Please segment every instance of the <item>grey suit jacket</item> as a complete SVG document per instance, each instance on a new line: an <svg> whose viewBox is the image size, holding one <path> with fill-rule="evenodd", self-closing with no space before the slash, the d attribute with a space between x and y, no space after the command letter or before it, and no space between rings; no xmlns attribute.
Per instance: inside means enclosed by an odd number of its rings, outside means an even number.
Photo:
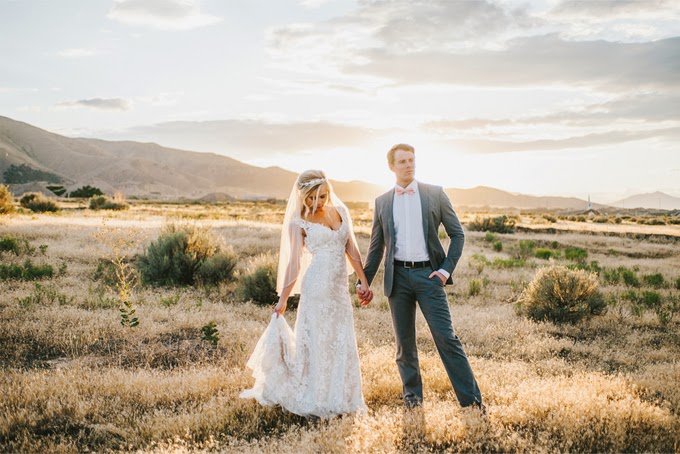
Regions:
<svg viewBox="0 0 680 454"><path fill-rule="evenodd" d="M464 243L464 232L449 199L441 187L418 182L418 191L421 201L423 229L429 256L435 270L443 269L452 274L461 256ZM394 256L396 240L393 212L394 188L375 199L374 217L370 243L364 271L369 285L373 280L383 258L385 258L384 291L385 295L389 297L393 288L394 266ZM445 252L438 236L438 230L441 223L444 227L446 232L451 240L448 250ZM453 280L450 276L446 283L451 284Z"/></svg>

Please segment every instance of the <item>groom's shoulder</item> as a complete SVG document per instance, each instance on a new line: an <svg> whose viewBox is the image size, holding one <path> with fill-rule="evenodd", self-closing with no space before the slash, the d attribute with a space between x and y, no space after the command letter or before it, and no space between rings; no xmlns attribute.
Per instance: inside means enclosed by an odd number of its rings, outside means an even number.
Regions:
<svg viewBox="0 0 680 454"><path fill-rule="evenodd" d="M382 194L375 199L376 203L381 202L389 198L390 194L395 190L392 188L391 189Z"/></svg>
<svg viewBox="0 0 680 454"><path fill-rule="evenodd" d="M418 187L428 192L433 193L441 192L443 191L443 187L441 186L425 183L418 181Z"/></svg>

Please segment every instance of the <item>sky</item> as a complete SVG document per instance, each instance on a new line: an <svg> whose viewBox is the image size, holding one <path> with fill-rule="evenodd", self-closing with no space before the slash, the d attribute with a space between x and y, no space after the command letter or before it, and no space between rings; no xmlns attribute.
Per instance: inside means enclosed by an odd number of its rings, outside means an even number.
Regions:
<svg viewBox="0 0 680 454"><path fill-rule="evenodd" d="M417 179L451 188L486 186L523 194L588 197L599 203L612 202L632 194L662 191L680 198L680 3L676 0L539 0L535 1L439 0L0 0L0 114L65 136L150 142L181 149L222 154L261 167L276 166L297 172L316 167L338 181L360 180L388 186L394 183L384 155L394 143L408 143L416 147Z"/></svg>

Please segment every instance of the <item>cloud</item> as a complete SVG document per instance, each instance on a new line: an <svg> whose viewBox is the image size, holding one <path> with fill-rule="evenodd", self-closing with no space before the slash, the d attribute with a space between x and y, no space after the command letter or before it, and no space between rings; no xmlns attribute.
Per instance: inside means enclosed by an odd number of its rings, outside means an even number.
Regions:
<svg viewBox="0 0 680 454"><path fill-rule="evenodd" d="M299 3L303 6L307 8L317 8L323 5L332 1L333 0L299 0Z"/></svg>
<svg viewBox="0 0 680 454"><path fill-rule="evenodd" d="M469 50L475 47L497 47L511 32L538 26L543 20L529 16L523 9L504 9L495 3L483 0L471 1L431 0L424 1L402 0L364 0L359 2L359 8L351 13L319 23L296 23L274 28L269 31L269 40L272 50L298 55L328 51L334 61L338 56L351 59L355 50L379 48L395 53L443 50Z"/></svg>
<svg viewBox="0 0 680 454"><path fill-rule="evenodd" d="M198 122L182 121L166 122L148 126L139 126L116 133L117 138L152 141L168 146L193 150L226 153L241 159L312 151L356 146L363 143L378 133L369 129L322 121L283 123L279 123L257 119L234 119L228 120Z"/></svg>
<svg viewBox="0 0 680 454"><path fill-rule="evenodd" d="M559 111L550 114L518 117L512 118L468 118L452 120L442 119L429 121L422 124L424 128L441 133L450 133L458 131L485 129L491 129L499 127L517 127L538 126L546 124L579 127L609 127L622 122L632 123L655 124L672 121L680 121L680 111L677 107L680 103L680 93L648 93L629 96L622 96L609 101L585 106L573 110Z"/></svg>
<svg viewBox="0 0 680 454"><path fill-rule="evenodd" d="M582 42L565 41L553 34L512 40L507 49L496 51L479 51L473 54L434 52L422 52L407 54L398 54L379 49L362 51L367 63L359 65L348 65L344 68L350 72L383 77L400 84L425 84L430 83L462 85L509 87L520 86L576 85L594 87L604 91L615 91L635 89L661 89L680 87L680 38L673 38L647 43L618 43L602 41Z"/></svg>
<svg viewBox="0 0 680 454"><path fill-rule="evenodd" d="M674 127L644 131L612 131L601 133L595 133L558 139L544 139L525 141L470 140L454 140L449 143L457 149L475 153L494 153L561 150L593 147L607 145L615 145L630 142L651 139L679 140L680 136L680 127Z"/></svg>
<svg viewBox="0 0 680 454"><path fill-rule="evenodd" d="M116 0L107 17L128 25L145 26L165 30L187 30L212 25L223 20L219 17L202 13L198 0Z"/></svg>
<svg viewBox="0 0 680 454"><path fill-rule="evenodd" d="M94 49L71 48L73 49L67 49L57 52L57 56L68 58L80 58L94 56L99 54L99 50Z"/></svg>
<svg viewBox="0 0 680 454"><path fill-rule="evenodd" d="M567 85L612 92L619 92L642 87L646 89L662 89L680 85L680 38L676 37L679 28L670 21L660 25L654 20L617 20L623 12L633 17L661 6L672 17L680 17L680 9L670 1L657 0L643 1L595 1L563 2L547 13L530 7L514 8L507 2L430 0L362 0L355 11L318 23L296 23L269 30L268 41L270 53L290 70L298 72L371 76L402 85L438 84L506 87ZM587 21L575 20L572 25L567 15L582 11L593 16Z"/></svg>
<svg viewBox="0 0 680 454"><path fill-rule="evenodd" d="M64 102L57 104L57 107L62 108L75 108L84 107L99 110L116 111L124 111L128 110L132 107L132 103L130 101L120 98L94 98L90 99Z"/></svg>
<svg viewBox="0 0 680 454"><path fill-rule="evenodd" d="M552 16L559 16L567 18L590 18L598 20L624 17L635 18L639 18L641 14L647 17L668 18L669 14L678 13L677 0L600 0L594 1L572 0L566 0L556 5L548 14Z"/></svg>

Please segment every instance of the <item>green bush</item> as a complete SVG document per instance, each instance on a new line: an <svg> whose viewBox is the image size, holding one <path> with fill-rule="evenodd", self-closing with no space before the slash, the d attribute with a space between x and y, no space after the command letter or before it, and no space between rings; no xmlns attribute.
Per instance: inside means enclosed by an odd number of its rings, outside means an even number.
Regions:
<svg viewBox="0 0 680 454"><path fill-rule="evenodd" d="M21 206L30 210L33 212L55 212L59 211L58 205L54 202L48 199L41 193L26 193L20 200L20 204Z"/></svg>
<svg viewBox="0 0 680 454"><path fill-rule="evenodd" d="M103 195L99 196L95 196L90 199L89 208L93 210L125 210L129 209L129 205L122 201L118 201L110 199Z"/></svg>
<svg viewBox="0 0 680 454"><path fill-rule="evenodd" d="M675 288L679 290L680 290L680 277L678 277L675 282Z"/></svg>
<svg viewBox="0 0 680 454"><path fill-rule="evenodd" d="M500 240L493 242L493 249L497 252L501 252L503 248L502 242Z"/></svg>
<svg viewBox="0 0 680 454"><path fill-rule="evenodd" d="M232 277L235 264L235 260L225 248L216 235L206 229L190 225L176 225L172 224L165 227L157 239L150 244L145 254L138 259L137 266L144 283L155 285L168 285L172 286L193 285L199 282L214 284L219 283L214 279L223 279ZM219 253L224 255L209 261L206 270L201 270L208 260ZM223 264L229 268L222 270L216 268Z"/></svg>
<svg viewBox="0 0 680 454"><path fill-rule="evenodd" d="M541 268L518 300L516 308L518 313L536 321L550 321L557 324L566 323L573 324L595 315L606 313L606 302L598 288L597 275L581 270L571 270L562 266L553 265L549 267Z"/></svg>
<svg viewBox="0 0 680 454"><path fill-rule="evenodd" d="M13 202L13 196L6 185L0 184L0 214L8 214L14 212L15 208Z"/></svg>
<svg viewBox="0 0 680 454"><path fill-rule="evenodd" d="M598 216L591 219L596 223L608 223L608 217L604 216Z"/></svg>
<svg viewBox="0 0 680 454"><path fill-rule="evenodd" d="M557 218L555 216L551 215L543 215L543 218L550 223L555 223L557 222Z"/></svg>
<svg viewBox="0 0 680 454"><path fill-rule="evenodd" d="M492 242L492 243L496 240L496 236L491 232L486 232L484 239L487 242Z"/></svg>
<svg viewBox="0 0 680 454"><path fill-rule="evenodd" d="M653 274L648 274L643 276L643 282L648 286L656 288L661 288L665 287L666 283L663 274L659 273L655 273Z"/></svg>
<svg viewBox="0 0 680 454"><path fill-rule="evenodd" d="M515 259L521 260L525 260L530 257L534 255L534 251L536 247L535 242L528 240L522 240L516 245L511 247L510 252Z"/></svg>
<svg viewBox="0 0 680 454"><path fill-rule="evenodd" d="M640 282L635 271L627 268L621 265L618 269L619 274L625 285L632 287L640 287Z"/></svg>
<svg viewBox="0 0 680 454"><path fill-rule="evenodd" d="M469 286L468 291L468 296L475 296L481 293L482 287L482 283L483 282L478 279L473 279L468 282Z"/></svg>
<svg viewBox="0 0 680 454"><path fill-rule="evenodd" d="M98 188L87 185L79 188L73 191L69 195L69 197L78 198L91 198L91 197L104 195L104 193Z"/></svg>
<svg viewBox="0 0 680 454"><path fill-rule="evenodd" d="M474 221L471 221L468 225L468 229L475 231L486 231L498 233L514 233L515 221L504 215L491 218L486 218L476 217Z"/></svg>
<svg viewBox="0 0 680 454"><path fill-rule="evenodd" d="M271 259L262 258L260 263L253 268L251 272L241 277L238 293L243 301L252 301L257 304L262 305L274 305L278 300L276 289L277 274L277 264Z"/></svg>
<svg viewBox="0 0 680 454"><path fill-rule="evenodd" d="M566 260L569 260L579 262L584 262L588 256L587 250L577 247L567 247L564 252Z"/></svg>
<svg viewBox="0 0 680 454"><path fill-rule="evenodd" d="M0 252L10 252L17 256L24 254L33 254L35 251L35 247L30 244L26 239L14 237L13 235L9 234L4 235L0 236Z"/></svg>
<svg viewBox="0 0 680 454"><path fill-rule="evenodd" d="M49 183L53 183L58 184L62 182L62 178L57 175L47 172L35 169L25 164L17 165L12 164L3 172L4 182L11 184L19 184L37 181L46 181Z"/></svg>
<svg viewBox="0 0 680 454"><path fill-rule="evenodd" d="M216 285L222 282L226 282L231 281L234 277L234 272L237 265L237 258L232 252L219 252L212 256L207 258L199 268L196 276L198 282L204 285Z"/></svg>
<svg viewBox="0 0 680 454"><path fill-rule="evenodd" d="M34 280L53 277L54 273L53 267L49 264L41 265L34 265L30 260L26 260L23 265L13 264L0 264L0 280Z"/></svg>
<svg viewBox="0 0 680 454"><path fill-rule="evenodd" d="M554 255L553 251L544 248L540 248L535 251L535 254L534 254L536 258L548 260L549 259Z"/></svg>
<svg viewBox="0 0 680 454"><path fill-rule="evenodd" d="M662 297L658 292L654 291L644 291L640 300L641 303L648 308L652 309L656 309L662 305Z"/></svg>

